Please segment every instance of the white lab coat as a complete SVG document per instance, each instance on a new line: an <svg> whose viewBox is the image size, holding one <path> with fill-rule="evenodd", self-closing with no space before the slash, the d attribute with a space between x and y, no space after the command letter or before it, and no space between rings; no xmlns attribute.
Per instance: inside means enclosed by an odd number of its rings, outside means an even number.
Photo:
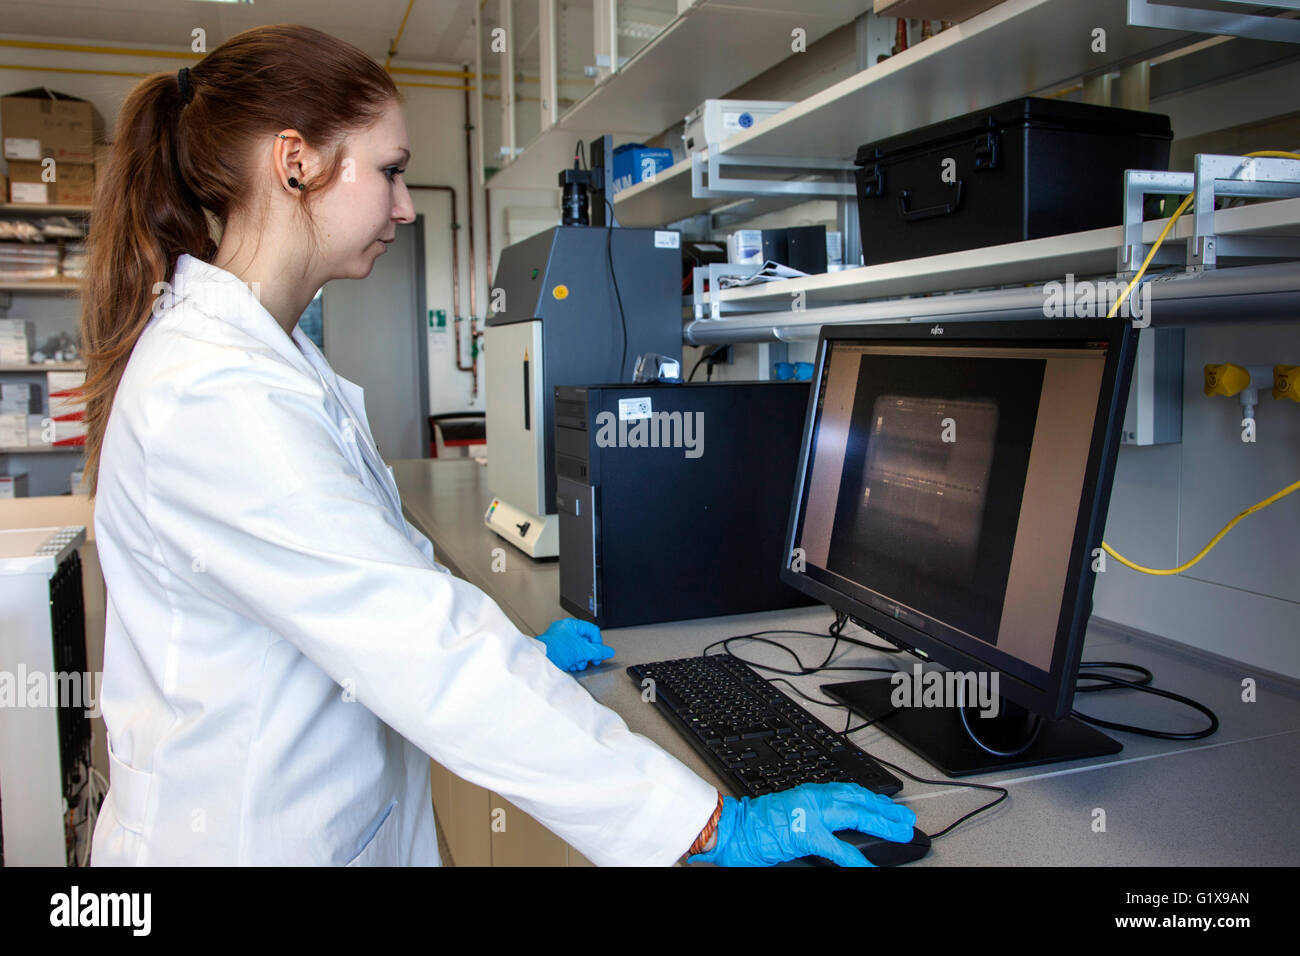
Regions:
<svg viewBox="0 0 1300 956"><path fill-rule="evenodd" d="M434 563L432 545L402 517L397 488L373 445L360 388L336 376L314 344L296 326L290 339L234 275L182 255L173 284L136 344L119 386L103 445L94 526L108 597L102 708L110 741L111 785L93 836L94 864L438 864L427 754L457 775L508 798L598 864L669 864L684 852L714 810L716 790L674 758L638 734L547 660L542 643L520 633L488 596Z"/></svg>

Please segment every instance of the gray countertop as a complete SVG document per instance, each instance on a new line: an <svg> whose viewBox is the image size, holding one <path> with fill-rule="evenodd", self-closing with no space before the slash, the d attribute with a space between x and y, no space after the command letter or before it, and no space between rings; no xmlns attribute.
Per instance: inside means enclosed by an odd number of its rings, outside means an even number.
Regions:
<svg viewBox="0 0 1300 956"><path fill-rule="evenodd" d="M1175 644L1127 634L1094 622L1086 640L1084 660L1122 660L1151 668L1157 686L1193 697L1216 711L1222 724L1215 736L1199 741L1166 741L1111 730L1124 749L1115 756L962 778L1009 787L1009 799L936 841L930 854L914 865L1094 865L1129 866L1300 865L1300 827L1295 824L1295 795L1300 789L1300 688L1237 664L1209 658ZM473 459L392 461L407 518L431 539L440 562L490 595L521 630L535 635L566 613L559 605L557 560L532 560L487 529L482 518L490 501L485 469ZM771 634L798 652L806 664L819 664L829 650L825 633L834 616L825 606L606 630L605 641L617 651L613 661L585 671L578 678L597 700L619 713L631 729L655 741L723 792L731 790L640 693L623 669L630 664L698 655L710 642L763 630L812 631L819 636ZM1121 691L1079 695L1078 709L1105 719L1174 731L1192 731L1204 725L1203 715L1149 695ZM920 828L932 834L996 795L962 788L958 781L931 786L905 779L904 789L895 799L914 808ZM869 728L852 736L860 747L919 776L934 779L943 774L879 730ZM832 664L910 668L913 659L842 645ZM775 648L752 640L733 643L732 652L756 663L791 668L792 660ZM790 678L804 694L821 698L820 685L863 676L833 673ZM799 701L835 729L845 726L845 710ZM1243 702L1242 681L1257 681L1257 701ZM851 626L845 635L873 639Z"/></svg>

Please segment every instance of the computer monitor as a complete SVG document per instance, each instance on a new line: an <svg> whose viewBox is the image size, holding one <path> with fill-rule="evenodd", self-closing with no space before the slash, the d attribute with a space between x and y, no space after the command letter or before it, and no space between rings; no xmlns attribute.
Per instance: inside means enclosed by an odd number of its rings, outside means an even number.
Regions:
<svg viewBox="0 0 1300 956"><path fill-rule="evenodd" d="M825 327L820 337L787 535L787 556L780 578L897 646L971 678L945 685L971 688L980 673L1000 692L999 720L971 720L973 708L911 706L923 698L900 696L898 679L825 685L827 691L952 775L1117 752L1118 742L1069 717L1085 632L1138 332L1121 320L1044 320Z"/></svg>

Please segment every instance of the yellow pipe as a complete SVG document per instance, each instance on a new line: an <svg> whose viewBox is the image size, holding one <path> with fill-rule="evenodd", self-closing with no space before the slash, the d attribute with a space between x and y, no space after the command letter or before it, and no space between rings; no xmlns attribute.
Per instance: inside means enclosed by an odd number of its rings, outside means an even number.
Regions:
<svg viewBox="0 0 1300 956"><path fill-rule="evenodd" d="M194 53L169 50L155 50L134 48L104 47L88 45L31 41L0 40L0 47L49 51L155 57L194 60L200 59Z"/></svg>
<svg viewBox="0 0 1300 956"><path fill-rule="evenodd" d="M393 41L387 58L384 65L386 70L389 68L392 59L398 50L398 46L410 13L413 6L414 0L408 0L408 5L404 14L396 36Z"/></svg>
<svg viewBox="0 0 1300 956"><path fill-rule="evenodd" d="M454 90L461 91L466 90L473 91L475 87L466 85L462 86L447 84L436 84L413 82L395 82L395 86L404 87L426 88Z"/></svg>
<svg viewBox="0 0 1300 956"><path fill-rule="evenodd" d="M46 72L84 74L135 77L144 77L150 74L142 72L119 71L37 66L21 64L0 64L0 69L7 69Z"/></svg>
<svg viewBox="0 0 1300 956"><path fill-rule="evenodd" d="M473 77L475 73L468 71L434 70L400 67L390 67L389 72L393 74L405 74L421 76L434 76L452 78L461 78L468 79Z"/></svg>

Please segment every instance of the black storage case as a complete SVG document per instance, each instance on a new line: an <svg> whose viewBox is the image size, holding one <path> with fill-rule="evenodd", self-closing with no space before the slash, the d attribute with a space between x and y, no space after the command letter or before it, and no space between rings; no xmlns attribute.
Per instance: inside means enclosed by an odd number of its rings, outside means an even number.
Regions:
<svg viewBox="0 0 1300 956"><path fill-rule="evenodd" d="M861 146L856 153L856 178L864 263L870 265L1117 225L1123 222L1123 176L1126 169L1167 170L1172 133L1168 116L1138 111L1027 97ZM955 182L943 181L945 159L955 160Z"/></svg>
<svg viewBox="0 0 1300 956"><path fill-rule="evenodd" d="M563 386L555 388L555 438L560 547L560 604L567 610L604 628L780 609L817 603L779 580L785 534L808 403L809 382L722 382L717 383ZM620 401L649 397L654 413L704 414L702 455L689 459L681 447L611 447L600 443L601 412L610 412L617 428Z"/></svg>

